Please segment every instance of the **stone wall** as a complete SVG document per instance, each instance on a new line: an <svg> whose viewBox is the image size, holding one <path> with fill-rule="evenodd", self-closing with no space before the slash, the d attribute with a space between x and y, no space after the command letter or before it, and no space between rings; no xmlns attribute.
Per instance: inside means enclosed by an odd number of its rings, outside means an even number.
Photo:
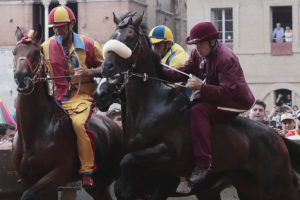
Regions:
<svg viewBox="0 0 300 200"><path fill-rule="evenodd" d="M14 108L14 100L17 96L16 85L14 81L13 68L13 58L12 51L14 47L0 47L0 96L8 108L9 111L12 112Z"/></svg>

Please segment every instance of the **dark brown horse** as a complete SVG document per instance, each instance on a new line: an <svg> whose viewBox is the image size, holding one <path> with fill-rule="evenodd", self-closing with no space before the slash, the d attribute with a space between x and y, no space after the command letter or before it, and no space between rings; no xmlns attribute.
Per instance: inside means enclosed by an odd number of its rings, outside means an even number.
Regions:
<svg viewBox="0 0 300 200"><path fill-rule="evenodd" d="M124 118L123 125L127 153L121 161L121 176L116 185L118 199L138 199L132 180L136 175L137 171L143 168L171 176L186 176L190 174L194 165L194 161L189 130L187 101L181 94L156 79L161 72L161 66L153 58L150 44L145 33L140 28L142 16L138 17L134 22L132 18L135 13L130 13L120 20L114 17L117 27L111 38L123 51L115 48L109 48L110 43L104 48L105 60L102 66L102 75L109 78L118 75L124 76L125 96L125 109L122 108ZM235 186L246 200L295 200L300 198L299 192L293 170L300 172L300 146L286 139L282 139L275 131L264 125L248 119L238 117L225 124L213 124L211 138L213 157L213 166L209 176L223 174L227 181ZM153 199L166 199L167 195L163 188L168 182L158 182ZM198 189L211 179L207 177L205 181L194 188L196 195ZM220 182L214 182L210 184L212 188L219 186ZM127 53L128 47L132 52Z"/></svg>
<svg viewBox="0 0 300 200"><path fill-rule="evenodd" d="M192 195L192 194L196 195L198 199L215 200L220 200L220 192L225 188L231 185L230 181L228 180L228 176L229 172L224 173L212 174L209 175L202 184L199 184L195 190L188 194L180 194L176 193L176 189L179 183L179 178L174 176L143 168L139 168L135 170L135 175L130 177L131 181L132 188L135 192L142 196L147 195L151 195L151 199L165 199L168 197ZM112 79L102 78L97 87L94 93L94 96L96 104L99 109L104 112L108 110L109 106L113 103L121 103L123 112L122 113L122 118L126 123L126 103L125 92L123 87L124 83L121 76L116 79ZM117 194L121 192L120 189L117 184L115 189ZM242 196L239 194L240 200L243 200ZM165 192L162 194L159 192L160 190Z"/></svg>
<svg viewBox="0 0 300 200"><path fill-rule="evenodd" d="M47 82L41 80L46 77L43 67L43 60L41 52L40 40L42 36L42 30L40 25L31 39L24 37L21 29L17 28L16 35L18 43L14 51L15 70L14 74L19 93L17 101L17 116L18 134L15 139L12 153L12 157L14 165L21 178L24 191L21 200L46 199L42 195L48 191L56 189L57 186L80 179L78 172L80 165L79 159L77 153L77 146L76 135L72 126L71 120L61 107L60 108L52 96L48 94L49 90ZM114 178L119 177L119 162L122 156L122 148L121 131L116 124L104 116L94 115L90 120L88 124L89 129L94 130L96 141L96 161L98 168L93 174L96 187L87 191L94 199L101 200L110 200L109 186Z"/></svg>

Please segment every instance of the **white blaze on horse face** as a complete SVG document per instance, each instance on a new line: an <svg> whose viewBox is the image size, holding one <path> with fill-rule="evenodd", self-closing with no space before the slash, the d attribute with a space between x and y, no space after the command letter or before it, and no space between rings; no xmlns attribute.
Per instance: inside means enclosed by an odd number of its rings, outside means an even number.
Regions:
<svg viewBox="0 0 300 200"><path fill-rule="evenodd" d="M105 83L107 80L107 78L102 78L100 81L100 82L97 87L96 92L98 94L100 94L100 89L103 83Z"/></svg>
<svg viewBox="0 0 300 200"><path fill-rule="evenodd" d="M125 59L129 58L131 56L132 52L130 48L123 43L117 40L112 39L105 43L105 45L103 47L103 57L105 58L109 51L110 53L110 51L114 52L121 57Z"/></svg>

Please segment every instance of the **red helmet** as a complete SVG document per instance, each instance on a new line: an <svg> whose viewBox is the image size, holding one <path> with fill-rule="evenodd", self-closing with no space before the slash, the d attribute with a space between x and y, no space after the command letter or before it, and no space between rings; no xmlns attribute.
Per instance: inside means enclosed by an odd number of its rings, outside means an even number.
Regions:
<svg viewBox="0 0 300 200"><path fill-rule="evenodd" d="M76 20L74 14L71 9L66 6L60 6L53 8L50 13L48 17L49 25L47 26L52 27L57 27L65 25L69 23L74 20L75 22Z"/></svg>
<svg viewBox="0 0 300 200"><path fill-rule="evenodd" d="M196 44L202 41L208 41L214 39L218 39L220 34L217 30L215 26L210 22L203 22L197 24L192 28L190 32L190 36L187 37L185 41L185 43L189 45Z"/></svg>

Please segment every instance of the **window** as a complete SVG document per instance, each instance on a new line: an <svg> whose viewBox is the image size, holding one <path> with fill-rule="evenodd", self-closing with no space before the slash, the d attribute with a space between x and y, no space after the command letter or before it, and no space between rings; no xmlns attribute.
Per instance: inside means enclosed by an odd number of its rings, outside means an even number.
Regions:
<svg viewBox="0 0 300 200"><path fill-rule="evenodd" d="M292 22L292 7L290 6L277 6L275 7L271 7L272 15L272 20L270 28L272 29L271 32L271 54L272 56L293 55L292 44L293 39Z"/></svg>
<svg viewBox="0 0 300 200"><path fill-rule="evenodd" d="M275 105L277 106L281 106L285 105L292 106L292 91L287 89L278 89L274 91L275 101Z"/></svg>
<svg viewBox="0 0 300 200"><path fill-rule="evenodd" d="M292 27L292 7L290 6L282 6L278 7L271 7L272 13L272 42L279 43L288 42L292 42Z"/></svg>
<svg viewBox="0 0 300 200"><path fill-rule="evenodd" d="M220 33L220 40L224 43L232 43L233 41L233 25L232 8L220 8L215 9L212 9L212 21Z"/></svg>

